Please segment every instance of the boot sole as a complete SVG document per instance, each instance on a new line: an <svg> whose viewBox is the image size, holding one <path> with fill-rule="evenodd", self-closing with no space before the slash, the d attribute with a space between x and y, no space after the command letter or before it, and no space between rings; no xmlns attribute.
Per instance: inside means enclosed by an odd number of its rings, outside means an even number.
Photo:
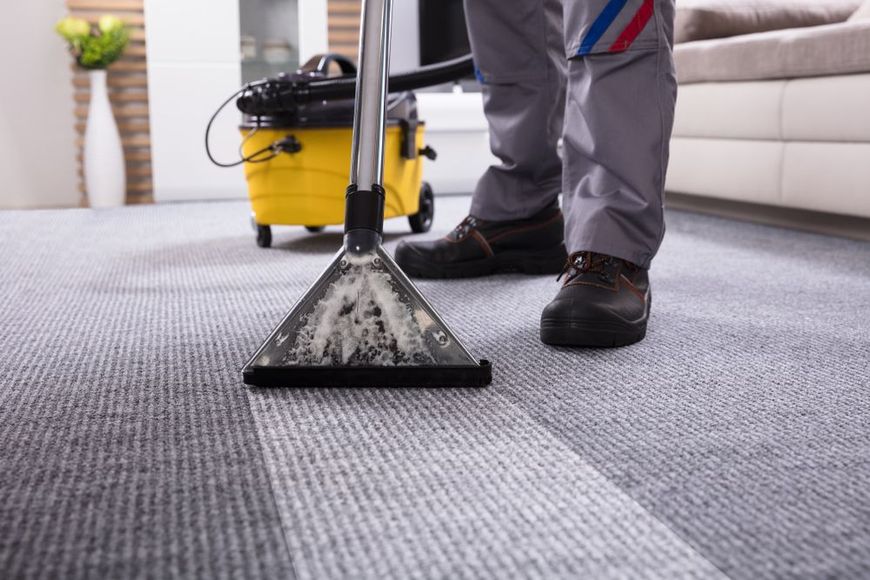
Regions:
<svg viewBox="0 0 870 580"><path fill-rule="evenodd" d="M651 294L647 293L645 316L636 322L601 321L585 320L541 320L540 333L540 339L545 344L553 346L560 346L590 348L616 348L632 345L644 339L646 335L648 318L651 306Z"/></svg>
<svg viewBox="0 0 870 580"><path fill-rule="evenodd" d="M611 326L585 321L554 321L548 322L542 321L540 332L541 341L546 345L597 348L613 348L627 346L639 342L645 338L646 332L646 324L644 323L641 328L632 328Z"/></svg>
<svg viewBox="0 0 870 580"><path fill-rule="evenodd" d="M412 277L429 279L470 278L499 274L519 273L529 275L554 275L561 272L568 257L564 244L546 250L535 252L524 252L508 251L483 259L450 264L436 264L428 261L411 249L397 261L404 272Z"/></svg>

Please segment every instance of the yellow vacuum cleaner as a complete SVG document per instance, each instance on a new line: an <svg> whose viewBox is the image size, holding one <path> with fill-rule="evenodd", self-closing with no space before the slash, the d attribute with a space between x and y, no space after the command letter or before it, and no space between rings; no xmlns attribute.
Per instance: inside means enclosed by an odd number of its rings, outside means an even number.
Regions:
<svg viewBox="0 0 870 580"><path fill-rule="evenodd" d="M223 104L213 116L206 133L206 152L215 164L226 167L243 164L252 206L252 217L259 247L269 247L272 242L272 225L304 226L308 231L318 232L328 225L342 225L345 219L345 187L349 180L350 167L335 160L351 158L356 68L352 61L338 54L316 55L292 75L285 74L246 85ZM454 80L474 71L468 56L389 78L391 91L386 107L386 127L383 145L385 202L384 218L407 216L412 232L423 233L431 228L435 209L433 189L423 179L423 158L436 159L436 153L424 140L425 123L418 119L416 97L410 89ZM209 149L208 136L214 117L238 95L237 106L244 114L241 126L241 159L230 163L216 162Z"/></svg>

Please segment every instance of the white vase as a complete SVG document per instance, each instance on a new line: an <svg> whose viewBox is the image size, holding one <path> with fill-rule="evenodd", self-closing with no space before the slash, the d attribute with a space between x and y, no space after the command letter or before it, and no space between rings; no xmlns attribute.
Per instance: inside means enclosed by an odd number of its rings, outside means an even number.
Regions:
<svg viewBox="0 0 870 580"><path fill-rule="evenodd" d="M126 181L124 155L118 127L114 118L108 96L105 70L93 70L89 72L90 80L90 97L84 147L84 167L85 185L90 206L95 208L120 206L124 204L126 193Z"/></svg>

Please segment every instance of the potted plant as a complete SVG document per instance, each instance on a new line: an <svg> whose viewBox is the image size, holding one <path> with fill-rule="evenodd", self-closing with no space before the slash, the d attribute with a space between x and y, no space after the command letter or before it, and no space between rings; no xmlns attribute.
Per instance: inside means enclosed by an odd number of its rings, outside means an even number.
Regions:
<svg viewBox="0 0 870 580"><path fill-rule="evenodd" d="M106 74L106 68L121 56L127 44L129 36L126 26L118 17L104 14L95 26L80 18L67 17L56 24L56 30L68 43L70 51L78 65L89 72L90 82L90 99L85 133L84 152L84 176L85 186L91 207L111 207L123 205L125 200L126 184L124 157L120 136L108 97Z"/></svg>

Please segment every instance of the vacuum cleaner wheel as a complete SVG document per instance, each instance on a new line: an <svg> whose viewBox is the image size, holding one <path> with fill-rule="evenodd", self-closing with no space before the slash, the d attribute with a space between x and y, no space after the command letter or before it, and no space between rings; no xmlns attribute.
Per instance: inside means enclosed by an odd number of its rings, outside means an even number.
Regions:
<svg viewBox="0 0 870 580"><path fill-rule="evenodd" d="M417 213L408 217L409 223L411 228L414 233L426 233L431 229L434 219L435 206L434 193L431 186L428 182L422 182L420 193L419 209Z"/></svg>
<svg viewBox="0 0 870 580"><path fill-rule="evenodd" d="M267 225L259 225L259 223L256 227L256 241L258 246L262 248L270 248L272 241L272 236L271 227Z"/></svg>

